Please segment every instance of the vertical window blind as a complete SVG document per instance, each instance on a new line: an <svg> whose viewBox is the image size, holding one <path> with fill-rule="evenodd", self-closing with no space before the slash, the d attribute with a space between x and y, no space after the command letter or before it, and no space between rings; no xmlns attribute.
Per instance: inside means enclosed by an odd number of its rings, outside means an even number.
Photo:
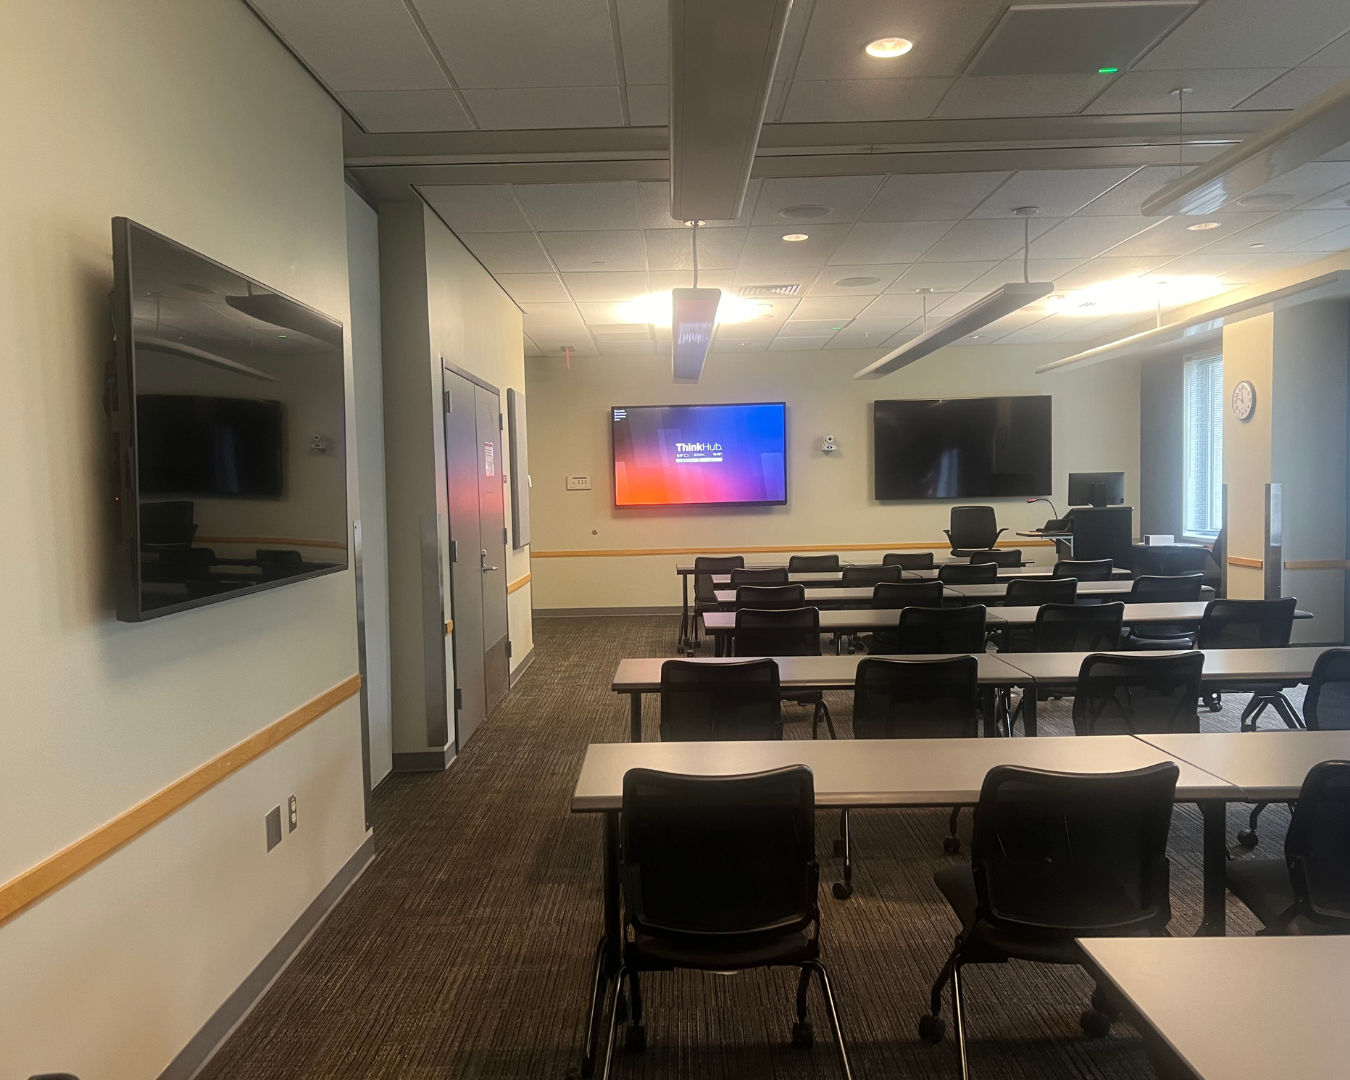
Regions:
<svg viewBox="0 0 1350 1080"><path fill-rule="evenodd" d="M1187 535L1214 538L1222 526L1224 382L1222 356L1189 358L1184 365L1184 491L1183 528Z"/></svg>

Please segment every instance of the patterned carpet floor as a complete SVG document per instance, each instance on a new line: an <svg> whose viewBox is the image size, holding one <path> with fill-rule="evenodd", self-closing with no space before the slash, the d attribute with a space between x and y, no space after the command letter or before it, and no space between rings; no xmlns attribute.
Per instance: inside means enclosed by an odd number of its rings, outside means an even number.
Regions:
<svg viewBox="0 0 1350 1080"><path fill-rule="evenodd" d="M564 1077L580 1060L593 947L600 929L601 821L568 813L568 801L587 743L627 739L628 701L608 690L615 664L627 656L674 656L678 618L642 617L536 619L534 663L452 766L441 774L391 776L375 794L377 858L200 1075L205 1080L437 1080ZM819 814L823 959L831 971L857 1078L958 1076L952 1039L934 1048L918 1041L915 1025L958 924L932 881L933 870L956 858L942 853L946 811L871 811L854 815L855 895L843 903L828 894L840 866L830 851L837 815ZM839 1075L822 1004L812 989L816 1048L800 1051L790 1045L795 979L789 971L724 976L684 973L645 978L648 1050L618 1053L614 1076L647 1080L798 1080ZM972 1074L984 1080L1152 1077L1142 1039L1125 1023L1101 1040L1087 1040L1077 1024L1092 987L1081 970L1016 963L970 969L966 980ZM1171 834L1173 934L1189 934L1199 922L1201 823L1194 806L1176 808ZM1279 854L1289 815L1273 806L1262 816L1261 854ZM1040 707L1041 735L1071 735L1068 702L1050 701ZM1225 698L1222 713L1201 713L1204 729L1236 731L1243 698ZM827 695L841 738L851 734L850 694ZM1250 934L1258 925L1244 907L1229 897L1229 934ZM789 704L788 738L810 737L810 712ZM1245 807L1229 807L1229 838L1245 823ZM647 737L655 738L657 701L647 698ZM962 836L968 843L970 818L962 814Z"/></svg>

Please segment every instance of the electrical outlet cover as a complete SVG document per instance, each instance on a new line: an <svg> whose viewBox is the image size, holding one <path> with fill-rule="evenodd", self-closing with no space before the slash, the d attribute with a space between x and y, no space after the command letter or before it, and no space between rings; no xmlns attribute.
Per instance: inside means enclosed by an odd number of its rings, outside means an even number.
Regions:
<svg viewBox="0 0 1350 1080"><path fill-rule="evenodd" d="M298 813L297 798L295 795L291 795L288 800L288 832L294 832L298 825Z"/></svg>

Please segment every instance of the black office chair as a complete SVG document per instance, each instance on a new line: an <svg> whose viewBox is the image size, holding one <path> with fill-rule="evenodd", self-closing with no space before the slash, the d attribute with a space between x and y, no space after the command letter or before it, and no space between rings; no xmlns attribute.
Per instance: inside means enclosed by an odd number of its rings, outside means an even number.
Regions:
<svg viewBox="0 0 1350 1080"><path fill-rule="evenodd" d="M1076 602L1078 582L1077 578L1015 578L1009 581L1004 597L1004 606L1034 606L1039 607L1046 604L1072 605Z"/></svg>
<svg viewBox="0 0 1350 1080"><path fill-rule="evenodd" d="M992 549L998 538L1006 529L997 527L995 511L992 506L953 506L950 512L950 528L943 530L950 543L952 554L957 557L968 557L975 551Z"/></svg>
<svg viewBox="0 0 1350 1080"><path fill-rule="evenodd" d="M852 1077L829 977L820 959L819 867L815 860L813 775L808 767L795 766L764 773L738 776L688 776L634 768L624 775L620 873L624 908L625 941L608 1024L608 1044L602 1080L608 1080L613 1065L621 1000L628 1000L626 1046L644 1049L646 1038L638 973L683 970L724 972L783 966L800 968L792 1043L809 1048L815 1041L805 1001L812 973L818 975L844 1078Z"/></svg>
<svg viewBox="0 0 1350 1080"><path fill-rule="evenodd" d="M1336 760L1314 764L1305 778L1291 816L1283 859L1234 859L1225 864L1227 887L1261 920L1264 935L1350 934L1350 861L1345 857L1350 848L1350 761Z"/></svg>
<svg viewBox="0 0 1350 1080"><path fill-rule="evenodd" d="M970 605L958 607L944 608L909 606L901 611L896 631L897 654L975 654L985 651L985 628L987 608L983 605Z"/></svg>
<svg viewBox="0 0 1350 1080"><path fill-rule="evenodd" d="M1207 605L1197 632L1196 647L1200 649L1231 649L1284 647L1289 645L1297 600L1291 596L1279 599L1258 600L1214 599ZM1210 687L1209 706L1215 713L1220 709L1222 692L1250 692L1251 696L1241 715L1240 728L1245 731L1255 731L1260 717L1267 707L1273 707L1289 729L1299 729L1304 725L1283 690L1297 683L1285 682L1256 687L1222 684Z"/></svg>
<svg viewBox="0 0 1350 1080"><path fill-rule="evenodd" d="M978 734L978 661L971 655L938 660L919 660L864 658L856 669L854 695L854 736L858 739L890 739L975 738ZM853 894L849 809L844 808L840 816L840 838L836 851L844 856L843 879L834 883L831 891L837 899L846 900ZM957 829L959 806L951 809L948 835L944 840L944 850L951 854L960 850Z"/></svg>
<svg viewBox="0 0 1350 1080"><path fill-rule="evenodd" d="M778 666L771 658L716 665L691 661L667 660L661 665L660 741L777 740L782 738L781 709Z"/></svg>
<svg viewBox="0 0 1350 1080"><path fill-rule="evenodd" d="M1313 667L1304 701L1304 724L1308 730L1350 730L1350 648L1326 649L1318 658ZM1237 834L1238 843L1245 848L1254 848L1260 842L1257 828L1260 815L1268 804L1263 802L1255 805L1250 813L1248 827Z"/></svg>
<svg viewBox="0 0 1350 1080"><path fill-rule="evenodd" d="M694 578L695 588L693 622L689 636L689 644L692 651L700 648L699 621L705 613L718 610L718 603L715 594L717 587L713 579L714 574L729 573L744 567L744 558L740 556L717 557L697 556L694 562Z"/></svg>
<svg viewBox="0 0 1350 1080"><path fill-rule="evenodd" d="M1145 654L1125 656L1089 655L1081 665L1074 697L1073 719L1076 735L1174 733L1199 732L1197 708L1204 660L1203 652L1191 651L1180 655L1162 656Z"/></svg>
<svg viewBox="0 0 1350 1080"><path fill-rule="evenodd" d="M1128 603L1194 603L1200 601L1205 578L1201 572L1162 576L1146 575L1135 578L1128 599ZM1195 629L1184 624L1170 625L1153 625L1127 629L1122 636L1121 648L1145 650L1172 650L1193 648L1195 643Z"/></svg>
<svg viewBox="0 0 1350 1080"><path fill-rule="evenodd" d="M998 564L986 563L966 564L952 563L941 566L938 571L938 580L944 583L956 585L963 584L982 584L993 583L998 580Z"/></svg>
<svg viewBox="0 0 1350 1080"><path fill-rule="evenodd" d="M848 566L843 568L841 582L842 587L871 587L881 583L899 583L902 579L902 568L895 565L883 566Z"/></svg>
<svg viewBox="0 0 1350 1080"><path fill-rule="evenodd" d="M1169 577L1198 573L1203 577L1210 560L1209 550L1199 546L1157 546L1137 545L1132 548L1133 561L1132 568L1139 575Z"/></svg>
<svg viewBox="0 0 1350 1080"><path fill-rule="evenodd" d="M999 567L1008 568L1021 566L1023 561L1021 549L992 549L971 552L970 559L971 564L992 563Z"/></svg>
<svg viewBox="0 0 1350 1080"><path fill-rule="evenodd" d="M888 553L883 556L883 565L890 566L898 566L905 570L917 570L934 569L934 554L930 552L906 553Z"/></svg>
<svg viewBox="0 0 1350 1080"><path fill-rule="evenodd" d="M822 572L837 571L841 568L838 554L810 556L795 555L789 558L788 570L792 573L805 572Z"/></svg>
<svg viewBox="0 0 1350 1080"><path fill-rule="evenodd" d="M799 584L770 586L742 585L737 587L735 593L735 608L779 609L800 608L805 607L805 587Z"/></svg>
<svg viewBox="0 0 1350 1080"><path fill-rule="evenodd" d="M962 923L954 948L932 988L929 1013L920 1018L918 1033L925 1042L940 1043L947 1027L941 1016L941 994L950 979L962 1076L967 1076L961 970L966 965L1019 959L1056 964L1080 964L1083 958L1074 938L1164 934L1170 917L1168 834L1179 768L1169 761L1131 772L1078 775L1002 765L988 771L976 809L970 865L944 866L933 878ZM1115 1008L1098 987L1080 1021L1085 1033L1097 1038L1108 1033Z"/></svg>
<svg viewBox="0 0 1350 1080"><path fill-rule="evenodd" d="M1097 560L1061 560L1056 563L1052 571L1052 577L1059 578L1073 577L1081 581L1107 581L1112 579L1114 564L1112 559L1101 559Z"/></svg>
<svg viewBox="0 0 1350 1080"><path fill-rule="evenodd" d="M1029 636L1030 652L1093 652L1113 650L1118 647L1124 608L1123 603L1115 603L1087 606L1072 604L1044 604L1038 609L1036 619ZM1023 713L1023 704L1026 692L1035 692L1039 701L1076 694L1076 684L1058 685L1037 681L1034 690L1027 688L1015 709L1005 706L1004 713L1007 717L1007 734L1012 735L1018 719ZM1019 637L1013 636L1014 646L1020 641Z"/></svg>
<svg viewBox="0 0 1350 1080"><path fill-rule="evenodd" d="M913 606L919 607L942 608L944 588L940 582L934 580L893 583L880 583L874 587L871 608L876 609L900 609ZM869 654L895 654L901 652L897 631L893 629L879 629L873 632L868 647Z"/></svg>
<svg viewBox="0 0 1350 1080"><path fill-rule="evenodd" d="M735 655L765 657L807 655L820 655L819 610L813 607L800 607L793 609L769 609L741 608L736 611L734 645ZM836 736L831 716L820 691L806 691L782 695L783 699L799 704L811 706L813 710L812 737L817 738L819 721L824 718L831 738Z"/></svg>
<svg viewBox="0 0 1350 1080"><path fill-rule="evenodd" d="M730 583L733 588L743 585L785 585L789 583L789 570L781 568L741 568L730 570Z"/></svg>

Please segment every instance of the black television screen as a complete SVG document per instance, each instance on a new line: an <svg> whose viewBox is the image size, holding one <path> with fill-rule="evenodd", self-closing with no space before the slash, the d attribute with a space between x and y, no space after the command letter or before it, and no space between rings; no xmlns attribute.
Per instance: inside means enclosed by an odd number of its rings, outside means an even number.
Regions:
<svg viewBox="0 0 1350 1080"><path fill-rule="evenodd" d="M112 424L119 553L118 618L136 622L348 568L343 327L339 322L126 219L113 220L116 359L107 384L107 405Z"/></svg>
<svg viewBox="0 0 1350 1080"><path fill-rule="evenodd" d="M924 499L956 499L1047 495L1051 493L1051 396L1011 396L967 399L879 400L874 403L875 497L879 500Z"/></svg>

